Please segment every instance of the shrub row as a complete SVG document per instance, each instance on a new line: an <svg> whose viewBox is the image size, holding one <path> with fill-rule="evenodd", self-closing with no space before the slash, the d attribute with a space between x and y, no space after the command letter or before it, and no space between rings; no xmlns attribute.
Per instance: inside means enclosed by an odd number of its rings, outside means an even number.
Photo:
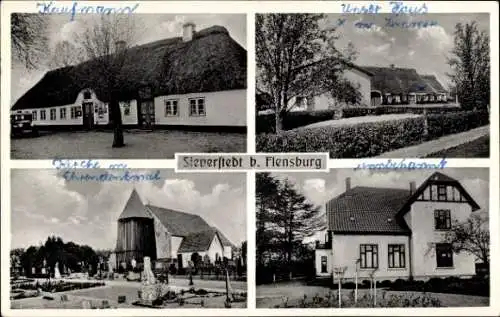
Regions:
<svg viewBox="0 0 500 317"><path fill-rule="evenodd" d="M417 144L445 135L466 131L489 123L489 117L487 112L477 111L440 114L397 120L363 123L347 126L327 126L284 131L279 134L259 134L256 138L256 147L258 152L329 152L331 158L349 158L372 157L388 151ZM427 120L428 132L425 136L425 120Z"/></svg>
<svg viewBox="0 0 500 317"><path fill-rule="evenodd" d="M284 130L288 130L311 124L318 122L329 120L332 120L334 116L334 110L329 110L307 111L290 112L286 115L284 120L283 125ZM275 133L275 113L260 115L256 116L256 133Z"/></svg>
<svg viewBox="0 0 500 317"><path fill-rule="evenodd" d="M427 114L456 112L462 110L458 107L431 107L433 108L418 106L380 106L376 107L348 107L336 110L338 111L342 110L342 118L347 118L371 115L398 114L408 113L421 114L426 110ZM284 130L288 130L311 124L318 122L334 119L335 110L331 109L326 110L290 112L285 116L283 124ZM275 133L275 113L259 115L256 118L256 133Z"/></svg>
<svg viewBox="0 0 500 317"><path fill-rule="evenodd" d="M353 158L374 156L387 151L421 142L423 141L424 121L424 117L420 118L412 118L382 122L362 123L357 125L337 127L328 126L286 131L280 134L263 134L257 135L256 142L257 151L262 152L329 152L331 158Z"/></svg>

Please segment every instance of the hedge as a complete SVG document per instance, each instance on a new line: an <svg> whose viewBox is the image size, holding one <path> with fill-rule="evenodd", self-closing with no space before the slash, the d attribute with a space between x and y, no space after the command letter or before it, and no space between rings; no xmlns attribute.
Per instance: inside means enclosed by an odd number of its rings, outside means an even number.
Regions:
<svg viewBox="0 0 500 317"><path fill-rule="evenodd" d="M487 124L489 120L487 112L475 111L466 112L427 115L428 132L425 136L425 116L398 120L363 123L347 126L327 126L312 128L306 128L284 131L279 134L259 134L256 138L256 148L258 152L329 152L331 158L358 158L375 156L385 152L421 143L441 136L466 131Z"/></svg>
<svg viewBox="0 0 500 317"><path fill-rule="evenodd" d="M283 122L283 126L284 130L288 130L315 123L328 120L332 120L334 116L334 110L328 109L330 110L307 111L289 112L285 117ZM256 116L256 133L275 133L275 113L260 115Z"/></svg>
<svg viewBox="0 0 500 317"><path fill-rule="evenodd" d="M431 107L433 108L418 106L383 106L373 107L348 107L336 110L332 109L323 110L291 112L287 113L284 119L283 124L284 130L289 130L304 126L318 122L335 119L334 118L335 111L342 111L342 118L348 118L372 115L397 114L411 113L416 114L423 114L425 109L428 114L457 112L462 109L459 107ZM275 113L259 115L256 116L256 133L275 133Z"/></svg>

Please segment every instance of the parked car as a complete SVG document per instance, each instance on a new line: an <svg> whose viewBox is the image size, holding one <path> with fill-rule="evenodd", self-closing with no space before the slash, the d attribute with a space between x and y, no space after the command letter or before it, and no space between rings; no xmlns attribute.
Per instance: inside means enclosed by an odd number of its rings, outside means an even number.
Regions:
<svg viewBox="0 0 500 317"><path fill-rule="evenodd" d="M11 137L20 136L38 136L38 130L36 126L33 122L33 117L31 113L18 113L14 114L11 114L10 118L11 118Z"/></svg>

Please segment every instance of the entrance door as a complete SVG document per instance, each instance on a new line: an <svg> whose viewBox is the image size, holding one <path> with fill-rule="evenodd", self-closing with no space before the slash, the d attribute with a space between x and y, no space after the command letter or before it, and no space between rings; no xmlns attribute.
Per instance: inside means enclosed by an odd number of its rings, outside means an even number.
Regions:
<svg viewBox="0 0 500 317"><path fill-rule="evenodd" d="M94 125L94 120L93 103L91 102L84 102L82 103L83 113L83 127L87 129L92 129Z"/></svg>
<svg viewBox="0 0 500 317"><path fill-rule="evenodd" d="M183 267L182 256L182 254L178 254L177 257L177 268L180 269Z"/></svg>
<svg viewBox="0 0 500 317"><path fill-rule="evenodd" d="M153 100L148 100L146 101L140 101L139 104L139 126L144 129L154 129L155 119L154 103Z"/></svg>

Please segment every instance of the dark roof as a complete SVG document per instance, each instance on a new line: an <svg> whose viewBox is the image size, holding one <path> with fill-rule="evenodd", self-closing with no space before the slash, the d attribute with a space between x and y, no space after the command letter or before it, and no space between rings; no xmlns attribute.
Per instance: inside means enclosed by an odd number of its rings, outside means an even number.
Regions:
<svg viewBox="0 0 500 317"><path fill-rule="evenodd" d="M409 190L389 188L367 187L356 187L346 191L328 202L326 206L328 221L328 228L336 234L390 234L407 235L411 232L403 218L404 214L409 211L412 203L416 201L429 184L448 184L456 186L472 207L473 212L480 208L459 182L453 178L439 172L435 172L414 191L413 195Z"/></svg>
<svg viewBox="0 0 500 317"><path fill-rule="evenodd" d="M125 206L123 211L119 217L118 219L137 218L147 218L152 219L152 217L146 212L146 208L143 204L136 190L134 189L131 194Z"/></svg>
<svg viewBox="0 0 500 317"><path fill-rule="evenodd" d="M446 93L447 91L441 84L437 78L433 75L421 75L422 78L426 81L428 85L432 87L436 92L441 93Z"/></svg>
<svg viewBox="0 0 500 317"><path fill-rule="evenodd" d="M361 187L355 187L338 196L327 203L328 219L328 228L336 233L378 233L407 234L411 231L405 224L397 220L396 216L398 212L404 205L410 196L409 190L405 190L389 188Z"/></svg>
<svg viewBox="0 0 500 317"><path fill-rule="evenodd" d="M195 33L191 41L183 42L181 37L170 38L130 48L125 51L125 65L119 74L120 88L120 100L137 99L138 88L146 85L152 87L154 96L163 95L218 91L246 88L246 73L247 57L246 50L231 38L227 30L220 26L214 26ZM77 65L57 69L47 72L43 78L12 105L12 110L17 110L33 108L40 108L73 104L81 90L88 88L93 89L98 99L104 102L109 102L109 92L106 88L107 80L97 70L101 64L97 58Z"/></svg>
<svg viewBox="0 0 500 317"><path fill-rule="evenodd" d="M435 172L425 181L422 184L408 200L405 204L401 209L399 213L402 215L409 211L409 206L415 201L419 198L422 193L429 185L436 184L449 184L455 186L465 198L471 206L473 212L481 208L477 203L468 193L465 189L460 183L460 182L453 178L440 172Z"/></svg>
<svg viewBox="0 0 500 317"><path fill-rule="evenodd" d="M204 219L197 215L178 211L154 206L146 205L147 209L153 213L160 221L170 234L174 236L186 237L191 234L206 231L215 230L207 224Z"/></svg>
<svg viewBox="0 0 500 317"><path fill-rule="evenodd" d="M383 93L433 93L435 92L431 86L419 75L415 69L408 68L386 67L381 67L363 66L363 68L373 74L371 81L371 89L380 91Z"/></svg>
<svg viewBox="0 0 500 317"><path fill-rule="evenodd" d="M220 239L223 245L223 246L227 246L234 247L234 244L220 231L213 227L215 229L216 229Z"/></svg>
<svg viewBox="0 0 500 317"><path fill-rule="evenodd" d="M190 234L183 239L179 248L177 252L179 253L196 252L200 252L208 250L212 241L217 234L217 230L213 229L194 233Z"/></svg>

